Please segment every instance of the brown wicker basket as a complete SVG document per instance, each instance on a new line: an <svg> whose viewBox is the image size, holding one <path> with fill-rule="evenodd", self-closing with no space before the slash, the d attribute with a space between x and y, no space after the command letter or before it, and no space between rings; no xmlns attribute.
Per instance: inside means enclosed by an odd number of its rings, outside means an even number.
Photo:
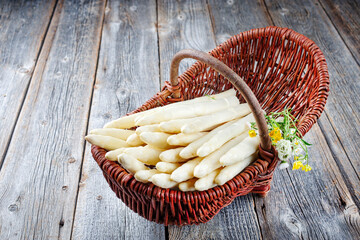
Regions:
<svg viewBox="0 0 360 240"><path fill-rule="evenodd" d="M264 197L270 188L270 182L278 160L270 139L267 133L267 127L260 106L267 112L282 110L287 107L291 107L295 116L299 119L298 126L299 131L304 135L318 119L324 108L329 90L329 79L326 62L322 53L315 43L304 36L289 29L276 27L255 29L236 35L217 47L208 54L191 50L184 50L175 55L171 65L171 85L168 81L162 91L158 93L133 113L179 101L220 92L230 88L234 85L238 91L238 96L241 102L247 101L251 107L260 128L259 134L261 139L259 158L238 175L223 185L205 191L183 192L176 190L160 188L151 184L146 184L139 182L116 162L105 159L106 150L96 146L92 145L92 154L102 170L105 177L112 189L121 200L134 211L146 219L167 225L183 225L204 223L210 220L218 213L220 209L228 205L238 196L250 193L257 193ZM177 77L179 63L185 56L199 60L181 75Z"/></svg>

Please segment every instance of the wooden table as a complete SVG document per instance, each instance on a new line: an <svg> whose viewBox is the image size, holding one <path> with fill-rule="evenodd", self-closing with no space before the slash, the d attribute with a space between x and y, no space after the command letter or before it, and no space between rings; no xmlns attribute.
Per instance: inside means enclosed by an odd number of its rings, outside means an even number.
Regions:
<svg viewBox="0 0 360 240"><path fill-rule="evenodd" d="M360 239L360 234L360 159L360 97L360 3L348 0L247 1L168 1L164 0L136 1L26 1L0 1L0 121L0 239L234 239ZM90 145L83 140L87 132L136 108L157 92L168 78L170 59L178 51L187 47L207 51L239 32L271 25L291 28L315 41L326 56L330 74L331 92L325 109L319 121L306 136L306 140L313 143L310 152L313 171L307 173L300 171L276 170L270 194L264 199L252 194L237 199L208 223L197 226L167 227L147 221L131 211L112 192L90 153ZM188 61L181 67L185 70L192 62Z"/></svg>

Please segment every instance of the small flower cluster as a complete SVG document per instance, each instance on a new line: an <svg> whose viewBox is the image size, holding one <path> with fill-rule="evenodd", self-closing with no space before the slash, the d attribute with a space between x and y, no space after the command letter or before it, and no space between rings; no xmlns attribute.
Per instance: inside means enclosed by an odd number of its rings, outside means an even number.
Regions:
<svg viewBox="0 0 360 240"><path fill-rule="evenodd" d="M291 109L285 109L284 111L276 113L271 113L265 116L268 124L269 134L273 144L277 150L279 159L281 160L280 169L284 169L290 166L289 160L292 158L294 159L293 166L293 170L301 169L306 172L310 171L312 169L308 163L308 151L307 146L311 145L301 138L301 134L298 130L295 124L296 120L291 114ZM257 129L253 121L250 125L249 136L254 138L257 134Z"/></svg>
<svg viewBox="0 0 360 240"><path fill-rule="evenodd" d="M282 136L281 131L279 127L275 127L274 129L270 131L269 135L272 139L272 142L276 144L279 141L283 139Z"/></svg>

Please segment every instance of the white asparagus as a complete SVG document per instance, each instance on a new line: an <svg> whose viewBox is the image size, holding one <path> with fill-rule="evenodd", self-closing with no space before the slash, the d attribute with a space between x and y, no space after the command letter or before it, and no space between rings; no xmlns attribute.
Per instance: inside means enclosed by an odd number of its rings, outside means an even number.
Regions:
<svg viewBox="0 0 360 240"><path fill-rule="evenodd" d="M194 171L194 176L200 178L201 178L209 174L222 166L219 160L221 156L222 156L227 152L233 147L240 143L242 141L248 136L247 133L244 133L239 136L231 140L225 144L220 148L204 158L195 168Z"/></svg>
<svg viewBox="0 0 360 240"><path fill-rule="evenodd" d="M174 170L181 166L181 164L179 163L160 162L159 161L156 165L156 169L161 172L163 173L167 173L171 174Z"/></svg>
<svg viewBox="0 0 360 240"><path fill-rule="evenodd" d="M178 182L182 182L190 179L194 177L194 169L198 163L203 159L201 158L196 158L191 160L190 160L178 168L173 171L171 175L171 179L174 181Z"/></svg>
<svg viewBox="0 0 360 240"><path fill-rule="evenodd" d="M178 183L170 179L170 174L162 173L158 174L153 175L149 180L153 183L153 184L162 188L171 188L175 187Z"/></svg>
<svg viewBox="0 0 360 240"><path fill-rule="evenodd" d="M112 160L114 161L118 159L118 157L121 153L125 153L130 155L134 157L140 161L149 165L156 165L156 163L160 161L159 156L162 151L151 147L152 146L146 146L122 148L107 152L105 156L108 160Z"/></svg>
<svg viewBox="0 0 360 240"><path fill-rule="evenodd" d="M135 118L136 118L145 114L144 110L143 112L140 112L136 113L126 116L121 117L121 118L114 120L106 124L105 124L104 128L122 128L120 129L130 128L135 126ZM147 110L149 111L153 111L156 109L150 109L152 110Z"/></svg>
<svg viewBox="0 0 360 240"><path fill-rule="evenodd" d="M193 142L201 137L202 137L208 133L209 132L197 132L199 133L187 134L181 133L168 137L167 141L170 145L181 146L186 146L192 142Z"/></svg>
<svg viewBox="0 0 360 240"><path fill-rule="evenodd" d="M136 134L140 135L141 133L146 132L159 132L161 131L159 125L160 124L154 124L150 125L142 126L139 127L135 130Z"/></svg>
<svg viewBox="0 0 360 240"><path fill-rule="evenodd" d="M140 118L151 115L153 113L160 110L161 111L164 109L175 107L203 102L207 102L212 101L219 99L226 98L233 96L236 96L236 92L234 89L230 89L215 95L199 97L192 99L174 103L170 104L157 108L155 108L156 110L151 109L143 112L143 114L141 115L136 116L134 120L134 123L140 119Z"/></svg>
<svg viewBox="0 0 360 240"><path fill-rule="evenodd" d="M194 118L192 122L184 124L180 131L183 133L189 134L192 133L206 131L211 130L220 124L242 117L250 113L252 111L247 103L243 104L241 104L234 107L210 114L211 115L206 115L199 117Z"/></svg>
<svg viewBox="0 0 360 240"><path fill-rule="evenodd" d="M98 135L109 136L121 139L125 141L126 141L129 136L135 132L132 130L121 129L111 128L102 128L100 129L94 129L90 131L90 134L93 135Z"/></svg>
<svg viewBox="0 0 360 240"><path fill-rule="evenodd" d="M247 136L242 142L241 142L232 148L225 154L220 158L220 163L224 166L226 166L231 165L244 160L246 158L256 152L260 143L260 139L258 135L254 137Z"/></svg>
<svg viewBox="0 0 360 240"><path fill-rule="evenodd" d="M163 122L162 121L159 125L160 130L164 132L171 133L181 133L181 129L185 124L190 123L192 122L194 118L189 118L187 119L174 119L169 121Z"/></svg>
<svg viewBox="0 0 360 240"><path fill-rule="evenodd" d="M153 175L161 173L158 170L154 169L149 169L147 170L141 170L136 172L134 176L136 180L142 182L146 183L150 181L149 180Z"/></svg>
<svg viewBox="0 0 360 240"><path fill-rule="evenodd" d="M258 154L254 154L249 156L243 160L237 163L223 168L220 172L215 179L215 183L219 185L222 185L233 178L237 175L244 169L249 165L256 159L257 155Z"/></svg>
<svg viewBox="0 0 360 240"><path fill-rule="evenodd" d="M194 185L197 180L199 179L196 178L192 178L194 179L191 179L187 181L180 183L179 182L179 186L178 186L180 190L184 192L189 191L194 191L196 190Z"/></svg>
<svg viewBox="0 0 360 240"><path fill-rule="evenodd" d="M194 104L189 104L171 108L165 109L162 111L155 112L150 115L147 115L137 120L135 124L138 126L140 126L158 123L175 119L190 118L209 114L238 105L239 101L236 96L232 96L227 98L215 100L208 102L202 102Z"/></svg>
<svg viewBox="0 0 360 240"><path fill-rule="evenodd" d="M108 152L105 154L105 158L112 161L117 161L118 157L118 155L119 155L124 152L125 149L128 149L124 147L123 148L119 148Z"/></svg>
<svg viewBox="0 0 360 240"><path fill-rule="evenodd" d="M214 180L221 170L219 169L216 170L203 177L199 179L195 182L195 189L199 191L204 191L214 187L217 185Z"/></svg>
<svg viewBox="0 0 360 240"><path fill-rule="evenodd" d="M197 151L199 147L200 147L206 142L213 136L223 129L231 125L236 120L232 120L234 121L229 122L218 127L213 130L207 134L202 137L191 143L182 150L179 155L183 158L185 159L189 159L193 157L197 156Z"/></svg>
<svg viewBox="0 0 360 240"><path fill-rule="evenodd" d="M123 140L113 137L109 136L95 135L90 134L85 137L85 139L89 142L94 145L96 145L107 150L114 150L123 147L129 147L129 145Z"/></svg>
<svg viewBox="0 0 360 240"><path fill-rule="evenodd" d="M249 130L249 128L247 124L247 122L254 122L255 120L253 114L249 114L249 115L236 121L232 124L226 128L219 132L213 136L197 150L197 155L203 157L207 156L208 155L218 149L224 144L230 140L231 139L241 134L247 130Z"/></svg>
<svg viewBox="0 0 360 240"><path fill-rule="evenodd" d="M126 116L120 118L112 121L108 123L103 127L106 128L130 128L135 126L135 119L138 119L146 115L147 115L160 111L162 111L162 109L173 107L177 107L183 105L191 104L200 102L213 101L213 99L218 99L227 98L231 96L235 96L236 93L234 89L231 89L215 95L210 96L206 96L193 99L176 103L170 104L163 107L154 108L149 110L136 113Z"/></svg>
<svg viewBox="0 0 360 240"><path fill-rule="evenodd" d="M118 156L118 160L122 167L124 168L131 173L134 174L138 171L142 170L146 170L149 169L149 168L145 166L142 162L138 160L134 157L128 154L124 153L123 153Z"/></svg>
<svg viewBox="0 0 360 240"><path fill-rule="evenodd" d="M130 135L126 141L126 142L129 146L133 146L134 147L144 145L144 143L136 133L132 133L134 134Z"/></svg>
<svg viewBox="0 0 360 240"><path fill-rule="evenodd" d="M171 147L167 142L167 138L172 135L166 133L160 132L144 132L140 134L140 139L147 144L155 147L161 149L167 149Z"/></svg>
<svg viewBox="0 0 360 240"><path fill-rule="evenodd" d="M149 165L156 165L156 163L160 161L159 156L161 154L162 150L157 149L147 145L148 146L140 147L126 148L123 152L133 156L139 160L140 161Z"/></svg>
<svg viewBox="0 0 360 240"><path fill-rule="evenodd" d="M160 160L166 162L174 163L179 162L185 162L188 160L186 159L180 158L179 153L185 148L181 147L180 148L170 149L162 152L159 156Z"/></svg>

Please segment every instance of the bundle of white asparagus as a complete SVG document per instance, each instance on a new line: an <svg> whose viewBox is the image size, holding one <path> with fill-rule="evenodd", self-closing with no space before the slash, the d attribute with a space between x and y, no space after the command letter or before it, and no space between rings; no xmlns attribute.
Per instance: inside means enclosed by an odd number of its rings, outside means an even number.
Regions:
<svg viewBox="0 0 360 240"><path fill-rule="evenodd" d="M177 188L183 191L203 191L225 183L233 178L256 159L260 140L258 136L252 138L248 134L249 127L248 122L255 122L254 118L248 105L239 103L235 90L231 89L219 94L201 97L156 108L126 116L108 123L101 129L92 130L85 140L107 150L106 158L113 161L117 161L139 181L146 183L150 182L162 188Z"/></svg>

